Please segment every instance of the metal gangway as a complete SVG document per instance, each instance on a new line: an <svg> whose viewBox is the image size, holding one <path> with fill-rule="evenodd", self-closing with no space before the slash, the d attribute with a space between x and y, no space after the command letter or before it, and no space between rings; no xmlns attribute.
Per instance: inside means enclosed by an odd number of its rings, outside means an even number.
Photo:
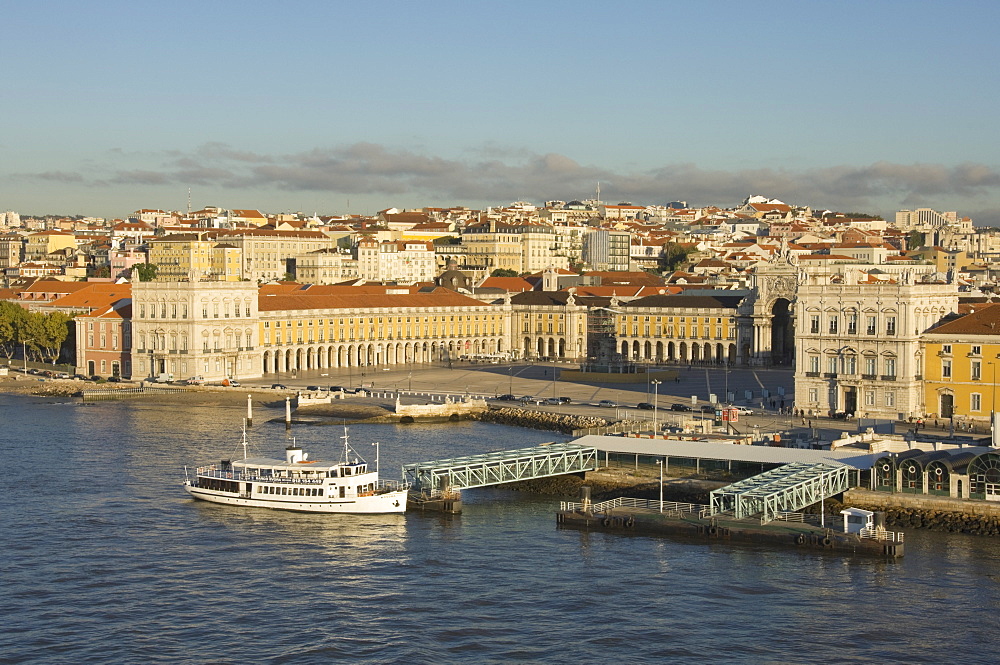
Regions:
<svg viewBox="0 0 1000 665"><path fill-rule="evenodd" d="M594 470L598 468L598 456L596 448L569 443L563 443L490 453L404 465L402 469L404 481L409 482L414 490L432 492L444 489L459 490Z"/></svg>
<svg viewBox="0 0 1000 665"><path fill-rule="evenodd" d="M794 462L712 491L711 496L711 515L730 514L737 518L747 518L759 515L762 524L772 521L784 512L794 512L843 492L851 487L850 472L854 469L845 465Z"/></svg>

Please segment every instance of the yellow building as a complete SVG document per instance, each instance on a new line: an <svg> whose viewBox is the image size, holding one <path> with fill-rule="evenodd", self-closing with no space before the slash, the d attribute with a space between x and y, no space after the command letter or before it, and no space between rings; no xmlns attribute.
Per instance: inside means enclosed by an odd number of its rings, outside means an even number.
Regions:
<svg viewBox="0 0 1000 665"><path fill-rule="evenodd" d="M24 261L42 261L48 259L49 255L60 250L76 247L76 239L72 233L51 230L31 234L27 236L24 254Z"/></svg>
<svg viewBox="0 0 1000 665"><path fill-rule="evenodd" d="M190 279L206 279L212 276L213 250L216 242L202 233L183 233L164 236L149 240L149 263L157 266L157 279L161 281L182 281Z"/></svg>
<svg viewBox="0 0 1000 665"><path fill-rule="evenodd" d="M997 370L1000 363L1000 304L983 304L971 313L937 327L922 336L922 343L925 371L923 384L925 408L929 418L988 421L991 413L1000 406L996 390Z"/></svg>
<svg viewBox="0 0 1000 665"><path fill-rule="evenodd" d="M162 281L186 281L192 279L222 281L241 281L243 277L243 255L241 249L231 244L218 242L215 238L215 232L173 234L149 240L149 262L157 266L157 280Z"/></svg>
<svg viewBox="0 0 1000 665"><path fill-rule="evenodd" d="M488 304L444 288L429 290L420 287L366 286L328 286L285 284L261 287L259 300L260 316L259 326L264 373L327 368L438 362L450 362L464 355L497 354L507 352L508 331L505 326L509 306Z"/></svg>

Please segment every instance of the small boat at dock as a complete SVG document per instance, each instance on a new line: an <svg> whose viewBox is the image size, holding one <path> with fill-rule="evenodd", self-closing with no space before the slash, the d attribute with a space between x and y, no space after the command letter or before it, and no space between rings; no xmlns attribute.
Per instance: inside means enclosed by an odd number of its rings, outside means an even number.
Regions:
<svg viewBox="0 0 1000 665"><path fill-rule="evenodd" d="M407 503L408 483L379 480L378 470L370 470L366 461L350 447L346 426L342 439L344 446L342 459L334 463L309 459L309 455L294 443L285 449L285 459L249 457L245 430L242 438L243 460L222 460L218 463L197 467L192 479L186 467L184 489L195 499L230 505L258 507L303 512L372 514L405 512Z"/></svg>

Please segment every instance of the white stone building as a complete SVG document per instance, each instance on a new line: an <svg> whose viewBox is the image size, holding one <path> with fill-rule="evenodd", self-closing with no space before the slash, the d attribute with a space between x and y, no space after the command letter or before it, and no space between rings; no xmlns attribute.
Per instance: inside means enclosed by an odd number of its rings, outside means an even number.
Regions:
<svg viewBox="0 0 1000 665"><path fill-rule="evenodd" d="M258 297L257 284L252 282L200 281L152 281L134 283L132 287L132 378L137 379L158 377L165 374L177 380L201 374L208 381L230 378L260 377L262 372L261 355L257 338L259 334Z"/></svg>
<svg viewBox="0 0 1000 665"><path fill-rule="evenodd" d="M841 264L800 270L795 307L795 406L807 415L853 414L859 417L902 419L923 415L922 383L924 363L921 354L920 335L947 314L957 311L958 297L957 284L938 280L932 266L917 266L892 273L884 272L884 266Z"/></svg>

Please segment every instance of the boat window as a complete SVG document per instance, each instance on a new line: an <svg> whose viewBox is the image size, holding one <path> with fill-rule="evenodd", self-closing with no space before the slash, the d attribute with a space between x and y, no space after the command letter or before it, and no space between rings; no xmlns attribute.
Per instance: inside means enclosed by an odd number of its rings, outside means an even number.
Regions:
<svg viewBox="0 0 1000 665"><path fill-rule="evenodd" d="M319 488L318 491L318 496L321 496L321 498L324 494L324 492L323 488Z"/></svg>
<svg viewBox="0 0 1000 665"><path fill-rule="evenodd" d="M342 485L339 489L339 494L340 498L345 498L346 494L346 488Z"/></svg>
<svg viewBox="0 0 1000 665"><path fill-rule="evenodd" d="M345 476L350 476L351 474L351 469L350 467L346 467L342 469L344 473Z"/></svg>

